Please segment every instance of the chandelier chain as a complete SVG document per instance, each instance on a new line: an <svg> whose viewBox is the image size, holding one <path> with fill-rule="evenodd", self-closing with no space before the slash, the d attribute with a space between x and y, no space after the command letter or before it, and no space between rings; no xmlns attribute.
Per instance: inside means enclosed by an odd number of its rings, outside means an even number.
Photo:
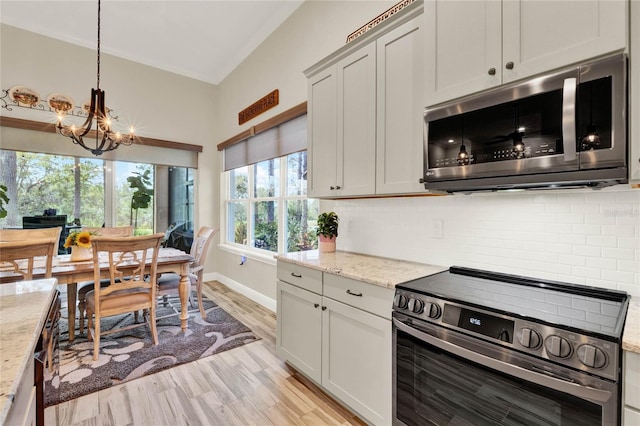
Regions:
<svg viewBox="0 0 640 426"><path fill-rule="evenodd" d="M98 12L97 35L97 88L99 91L100 87L100 43L101 21L100 17L101 13L101 2L102 1L98 0Z"/></svg>

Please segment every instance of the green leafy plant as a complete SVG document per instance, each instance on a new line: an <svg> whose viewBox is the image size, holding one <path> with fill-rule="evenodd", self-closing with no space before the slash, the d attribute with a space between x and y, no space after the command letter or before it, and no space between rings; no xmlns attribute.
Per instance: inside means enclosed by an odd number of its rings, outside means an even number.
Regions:
<svg viewBox="0 0 640 426"><path fill-rule="evenodd" d="M339 220L338 215L334 212L323 212L318 217L316 231L316 235L322 235L328 238L337 237L338 235L338 224Z"/></svg>
<svg viewBox="0 0 640 426"><path fill-rule="evenodd" d="M0 219L5 218L7 215L7 211L5 205L9 203L9 199L7 195L7 187L4 185L0 184Z"/></svg>
<svg viewBox="0 0 640 426"><path fill-rule="evenodd" d="M148 208L154 193L153 189L149 188L152 186L151 174L151 170L147 169L142 173L134 171L132 176L127 177L130 189L134 189L134 193L132 194L130 216L130 225L137 229L138 210ZM134 217L134 209L135 211L135 220Z"/></svg>

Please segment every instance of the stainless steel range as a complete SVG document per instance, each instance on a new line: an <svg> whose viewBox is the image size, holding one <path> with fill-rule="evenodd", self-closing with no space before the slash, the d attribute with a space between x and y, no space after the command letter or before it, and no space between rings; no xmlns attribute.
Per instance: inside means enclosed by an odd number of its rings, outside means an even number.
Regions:
<svg viewBox="0 0 640 426"><path fill-rule="evenodd" d="M452 266L448 271L396 286L393 315L393 338L394 424L419 425L616 425L620 423L621 399L621 339L629 296L623 292Z"/></svg>

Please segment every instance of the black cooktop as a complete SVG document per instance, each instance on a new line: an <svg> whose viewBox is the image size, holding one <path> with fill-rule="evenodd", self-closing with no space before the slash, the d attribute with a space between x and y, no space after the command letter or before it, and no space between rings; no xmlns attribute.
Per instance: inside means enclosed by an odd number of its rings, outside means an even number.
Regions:
<svg viewBox="0 0 640 426"><path fill-rule="evenodd" d="M511 275L455 266L443 272L398 285L395 288L407 290L508 315L542 322L551 325L612 337L616 341L621 339L629 298L626 292Z"/></svg>

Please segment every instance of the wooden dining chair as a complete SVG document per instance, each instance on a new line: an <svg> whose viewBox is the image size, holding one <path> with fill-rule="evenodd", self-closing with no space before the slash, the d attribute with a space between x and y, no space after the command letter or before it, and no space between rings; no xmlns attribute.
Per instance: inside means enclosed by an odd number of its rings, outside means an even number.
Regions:
<svg viewBox="0 0 640 426"><path fill-rule="evenodd" d="M29 241L37 239L44 239L55 238L56 240L55 254L58 254L58 244L62 231L62 227L52 227L50 228L24 229L0 229L0 242L12 242Z"/></svg>
<svg viewBox="0 0 640 426"><path fill-rule="evenodd" d="M133 226L122 226L120 227L83 227L82 230L92 233L96 236L115 237L128 237L133 236ZM84 282L78 283L78 287L77 300L78 300L79 332L81 335L84 331L84 325L86 313L86 294L94 288L94 284L93 281ZM109 283L109 280L104 279L100 281L102 287L106 287Z"/></svg>
<svg viewBox="0 0 640 426"><path fill-rule="evenodd" d="M101 331L101 319L103 318L141 310L145 312L145 319L150 328L154 344L158 345L158 339L156 327L156 280L158 253L164 234L156 234L148 236L128 237L93 237L92 243L94 266L94 289L86 294L86 306L88 322L88 339L94 341L93 360L98 360L99 349L101 336L107 334L145 325L144 322L106 331ZM100 262L106 260L109 265L109 285L103 288L100 284L101 269Z"/></svg>
<svg viewBox="0 0 640 426"><path fill-rule="evenodd" d="M196 291L198 304L198 308L203 319L207 317L202 302L202 294L203 272L209 247L218 230L211 227L201 227L194 239L191 248L190 253L194 260L190 267L190 271L189 276L190 280L189 299L191 303L191 287L196 286ZM168 299L170 295L177 295L179 286L180 275L173 273L166 273L161 275L158 281L158 297L162 298L161 302L166 305L170 304ZM172 304L171 306L175 313L161 317L163 318L179 314L179 312Z"/></svg>
<svg viewBox="0 0 640 426"><path fill-rule="evenodd" d="M36 257L44 257L43 267L44 267L44 277L51 277L52 271L52 264L58 242L57 238L41 238L24 241L0 241L0 283L13 282L24 280L31 280L33 277Z"/></svg>

